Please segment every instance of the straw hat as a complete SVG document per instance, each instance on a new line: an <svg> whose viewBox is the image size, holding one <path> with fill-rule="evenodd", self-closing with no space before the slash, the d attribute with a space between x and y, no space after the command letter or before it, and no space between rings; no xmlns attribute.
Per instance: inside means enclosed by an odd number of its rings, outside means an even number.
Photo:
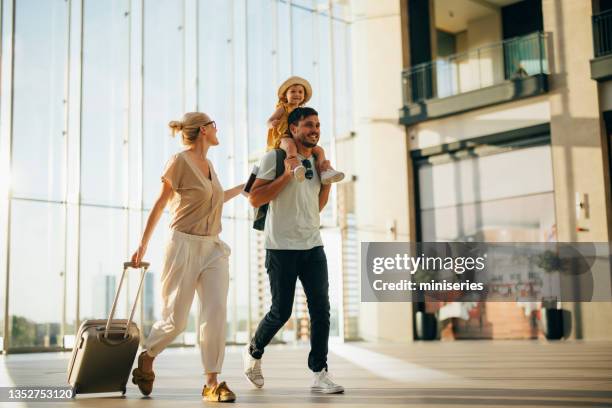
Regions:
<svg viewBox="0 0 612 408"><path fill-rule="evenodd" d="M291 86L296 85L303 85L305 92L305 97L302 103L304 104L309 101L312 95L312 89L310 83L306 79L296 76L292 76L285 81L281 84L278 90L278 95L279 99L283 99L287 91Z"/></svg>

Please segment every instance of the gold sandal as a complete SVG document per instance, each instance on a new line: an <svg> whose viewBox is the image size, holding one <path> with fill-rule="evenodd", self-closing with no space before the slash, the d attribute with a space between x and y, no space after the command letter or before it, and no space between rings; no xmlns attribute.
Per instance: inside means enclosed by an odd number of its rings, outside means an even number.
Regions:
<svg viewBox="0 0 612 408"><path fill-rule="evenodd" d="M205 385L202 392L202 396L205 401L214 402L232 402L236 400L236 396L228 387L224 380L215 386L210 388Z"/></svg>
<svg viewBox="0 0 612 408"><path fill-rule="evenodd" d="M132 375L133 375L132 382L137 385L143 395L147 396L151 394L155 377L154 371L146 372L142 370L143 361L143 357L146 352L146 350L139 355L138 360L138 367L133 370Z"/></svg>

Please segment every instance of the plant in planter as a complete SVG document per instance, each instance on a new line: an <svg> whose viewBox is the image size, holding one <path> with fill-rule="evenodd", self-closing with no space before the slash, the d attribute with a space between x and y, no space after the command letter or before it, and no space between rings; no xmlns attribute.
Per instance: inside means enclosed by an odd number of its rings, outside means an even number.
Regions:
<svg viewBox="0 0 612 408"><path fill-rule="evenodd" d="M542 328L546 338L550 340L558 340L568 335L571 329L571 325L570 312L561 308L559 300L553 293L548 293L548 296L543 296L541 301L542 311L541 318ZM537 260L536 265L548 274L548 290L552 292L552 275L556 273L560 273L564 268L564 260L555 252L548 250L537 256Z"/></svg>
<svg viewBox="0 0 612 408"><path fill-rule="evenodd" d="M418 301L414 303L415 308L414 319L414 327L417 340L436 340L438 336L438 322L435 313L427 312L426 300L424 294L419 290L416 291ZM421 270L420 268L413 277L413 281L419 284L422 282L428 282L435 277L434 272Z"/></svg>

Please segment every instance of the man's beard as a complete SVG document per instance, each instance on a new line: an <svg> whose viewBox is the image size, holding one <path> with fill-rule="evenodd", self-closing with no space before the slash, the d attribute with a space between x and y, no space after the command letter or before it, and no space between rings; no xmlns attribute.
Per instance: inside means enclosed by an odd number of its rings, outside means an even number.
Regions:
<svg viewBox="0 0 612 408"><path fill-rule="evenodd" d="M300 141L302 145L308 148L312 148L316 146L317 144L317 142L313 143L307 140L307 136L305 136L301 138L301 141Z"/></svg>

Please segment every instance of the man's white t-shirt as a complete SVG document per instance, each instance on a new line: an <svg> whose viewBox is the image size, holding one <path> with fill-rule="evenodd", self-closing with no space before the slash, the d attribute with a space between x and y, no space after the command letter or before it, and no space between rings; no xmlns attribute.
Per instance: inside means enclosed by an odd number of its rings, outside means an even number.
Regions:
<svg viewBox="0 0 612 408"><path fill-rule="evenodd" d="M319 208L319 194L321 186L320 180L316 170L314 156L309 157L313 174L312 179L307 179L300 183L296 181L293 177L275 199L270 202L265 224L265 249L294 250L306 250L323 245L319 230L320 223ZM269 180L274 180L276 175L276 152L272 149L263 156L257 176L258 179ZM298 158L301 162L306 158L298 154Z"/></svg>

